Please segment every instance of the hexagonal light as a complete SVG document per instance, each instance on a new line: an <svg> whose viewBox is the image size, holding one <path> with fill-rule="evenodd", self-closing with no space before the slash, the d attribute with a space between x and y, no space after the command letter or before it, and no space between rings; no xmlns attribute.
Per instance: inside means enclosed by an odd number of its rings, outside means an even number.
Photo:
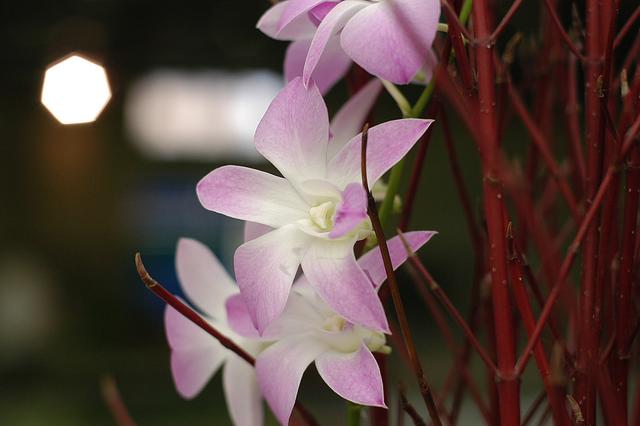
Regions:
<svg viewBox="0 0 640 426"><path fill-rule="evenodd" d="M41 102L51 113L55 118L63 124L76 124L94 122L111 98L111 93L106 73L103 67L77 55L73 55L49 67L45 74L41 97Z"/></svg>

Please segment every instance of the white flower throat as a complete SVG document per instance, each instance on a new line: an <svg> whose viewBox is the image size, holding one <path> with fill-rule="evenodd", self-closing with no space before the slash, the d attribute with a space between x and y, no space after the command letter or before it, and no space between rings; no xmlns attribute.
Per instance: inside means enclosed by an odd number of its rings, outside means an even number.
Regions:
<svg viewBox="0 0 640 426"><path fill-rule="evenodd" d="M386 343L386 337L383 333L375 331L356 325L351 324L346 319L336 314L326 318L323 325L322 330L337 334L330 340L330 344L337 350L347 352L357 351L362 341L372 352L390 353L391 349Z"/></svg>
<svg viewBox="0 0 640 426"><path fill-rule="evenodd" d="M311 222L317 229L320 232L326 232L330 231L333 227L334 223L334 216L337 208L336 202L332 201L327 201L309 209L309 214Z"/></svg>

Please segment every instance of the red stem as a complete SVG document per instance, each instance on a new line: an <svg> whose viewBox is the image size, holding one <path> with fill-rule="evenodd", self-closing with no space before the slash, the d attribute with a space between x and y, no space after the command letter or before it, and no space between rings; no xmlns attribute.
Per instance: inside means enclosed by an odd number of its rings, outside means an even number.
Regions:
<svg viewBox="0 0 640 426"><path fill-rule="evenodd" d="M631 332L630 324L635 323L635 316L633 310L633 295L632 291L633 275L635 238L637 230L637 221L640 187L640 151L636 145L632 150L627 170L622 239L622 248L620 260L619 285L617 294L616 325L616 360L613 377L617 399L621 401L624 407L622 411L625 423L627 422L627 403Z"/></svg>
<svg viewBox="0 0 640 426"><path fill-rule="evenodd" d="M577 170L579 178L579 185L577 189L582 193L584 192L584 185L586 181L586 167L581 144L581 135L579 121L579 109L577 89L577 73L576 58L572 55L568 55L567 78L566 86L567 94L567 101L565 109L565 113L567 118L567 125L574 166Z"/></svg>
<svg viewBox="0 0 640 426"><path fill-rule="evenodd" d="M486 352L460 313L442 289L431 275L418 257L411 250L402 233L398 233L409 255L409 260L425 281L438 300L442 303L445 308L459 325L467 338L471 344L478 353L490 371L497 372L498 370L491 358Z"/></svg>
<svg viewBox="0 0 640 426"><path fill-rule="evenodd" d="M527 292L524 286L524 281L525 275L523 265L523 260L518 256L514 246L513 236L510 225L507 231L507 239L509 250L509 257L511 277L511 282L517 307L522 317L523 323L527 333L530 337L535 327L535 320ZM570 425L569 418L564 407L564 395L561 388L554 382L549 365L542 343L539 340L534 347L534 355L547 395L555 425Z"/></svg>
<svg viewBox="0 0 640 426"><path fill-rule="evenodd" d="M445 109L441 107L440 114L440 118L451 171L459 198L461 202L466 223L476 261L476 263L482 262L482 237L475 218L471 204L469 194L464 181L451 131L449 126L448 115Z"/></svg>
<svg viewBox="0 0 640 426"><path fill-rule="evenodd" d="M101 381L101 386L102 396L113 417L117 426L136 426L136 423L131 416L121 396L114 379L112 376L105 376Z"/></svg>
<svg viewBox="0 0 640 426"><path fill-rule="evenodd" d="M490 41L495 42L497 38L504 30L513 17L513 16L517 11L521 4L522 4L523 0L515 0L505 15L502 20L496 28L491 35L489 39Z"/></svg>
<svg viewBox="0 0 640 426"><path fill-rule="evenodd" d="M456 356L456 369L470 393L474 402L487 423L491 423L490 415L481 397L481 395L466 365L462 364L462 350L456 344L453 334L444 317L438 308L430 291L424 285L420 285L417 279L414 279L413 282L421 297L431 313L437 326L440 330L448 347L450 352ZM444 400L444 394L437 399Z"/></svg>
<svg viewBox="0 0 640 426"><path fill-rule="evenodd" d="M550 2L550 0L544 0L545 5L549 14L550 15L555 26L563 40L566 44L572 53L582 62L586 62L588 60L580 52L577 46L573 42L565 30L556 12L554 6Z"/></svg>
<svg viewBox="0 0 640 426"><path fill-rule="evenodd" d="M506 258L503 188L499 176L499 144L497 138L497 128L495 82L496 76L493 60L493 45L476 45L478 79L478 117L481 132L484 155L483 164L484 182L483 186L485 210L488 230L489 247L488 254L489 268L492 278L492 293L496 347L498 362L498 389L500 416L500 424L508 426L520 424L520 403L519 380L513 373L516 360L515 330L512 320L512 309L508 286L508 272ZM490 37L490 8L487 0L475 0L473 4L473 19L475 34L479 41Z"/></svg>
<svg viewBox="0 0 640 426"><path fill-rule="evenodd" d="M635 142L635 139L640 128L640 117L638 117L627 133L626 138L618 155L617 161L608 168L600 185L591 205L586 213L562 263L556 284L548 296L535 328L534 332L529 339L516 365L516 374L520 374L526 365L531 352L549 318L552 308L557 301L566 283L567 277L579 248L583 241L588 229L592 223L613 180L613 175L619 171L620 162L626 155Z"/></svg>
<svg viewBox="0 0 640 426"><path fill-rule="evenodd" d="M555 179L576 223L579 223L581 216L578 210L577 202L566 180L554 158L546 142L544 135L536 125L519 95L514 88L510 78L507 79L510 98L513 105L528 131L532 140L542 156L554 179Z"/></svg>
<svg viewBox="0 0 640 426"><path fill-rule="evenodd" d="M614 49L618 47L627 33L632 27L637 19L640 18L640 5L635 10L631 16L625 23L620 31L616 37L613 44Z"/></svg>

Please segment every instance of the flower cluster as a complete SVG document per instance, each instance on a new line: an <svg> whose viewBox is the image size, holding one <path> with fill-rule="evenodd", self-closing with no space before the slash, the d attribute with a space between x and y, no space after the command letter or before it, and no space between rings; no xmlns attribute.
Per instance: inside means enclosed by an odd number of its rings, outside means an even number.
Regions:
<svg viewBox="0 0 640 426"><path fill-rule="evenodd" d="M187 299L205 315L208 322L255 358L255 369L169 306L165 318L168 341L172 349L171 365L176 387L185 399L197 395L210 378L224 363L223 385L231 417L237 425L259 425L263 423L262 398L283 425L288 423L304 371L313 361L321 377L339 396L359 404L385 407L382 377L372 352L388 353L385 334L391 332L377 290L387 277L379 248L371 250L356 260L354 245L373 234L367 208L367 194L361 180L362 127L383 85L374 78L345 104L330 122L322 94L344 75L352 60L377 77L397 83L409 83L421 69L430 74L430 50L439 16L439 2L430 0L333 1L289 0L275 4L260 20L257 27L274 38L294 40L288 51L285 66L288 84L275 98L257 127L254 146L280 173L282 177L240 166L224 166L214 170L197 183L197 196L205 208L246 222L245 242L234 253L234 269L237 286L207 247L193 240L183 239L178 244L176 263L178 275ZM431 124L431 120L400 118L371 127L367 132L366 171L374 192L384 192L383 175L407 154ZM404 263L410 250L417 250L431 238L434 232L406 232L404 245L398 235L387 242L393 269Z"/></svg>

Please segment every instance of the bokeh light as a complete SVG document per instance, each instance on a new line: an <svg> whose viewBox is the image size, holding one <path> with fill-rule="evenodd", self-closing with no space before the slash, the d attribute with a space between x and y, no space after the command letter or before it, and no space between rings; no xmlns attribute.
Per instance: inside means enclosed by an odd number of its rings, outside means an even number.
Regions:
<svg viewBox="0 0 640 426"><path fill-rule="evenodd" d="M72 55L48 68L45 74L42 91L41 102L51 113L55 118L63 124L74 124L87 123L95 121L106 105L111 97L111 92L106 73L103 67L77 55Z"/></svg>
<svg viewBox="0 0 640 426"><path fill-rule="evenodd" d="M250 160L259 159L253 143L253 134L270 101L283 86L283 77L270 71L260 70L233 73L217 70L207 70L198 72L174 70L157 70L139 79L129 90L125 103L125 118L129 134L139 150L149 158L164 160L210 161L225 158L244 158Z"/></svg>

